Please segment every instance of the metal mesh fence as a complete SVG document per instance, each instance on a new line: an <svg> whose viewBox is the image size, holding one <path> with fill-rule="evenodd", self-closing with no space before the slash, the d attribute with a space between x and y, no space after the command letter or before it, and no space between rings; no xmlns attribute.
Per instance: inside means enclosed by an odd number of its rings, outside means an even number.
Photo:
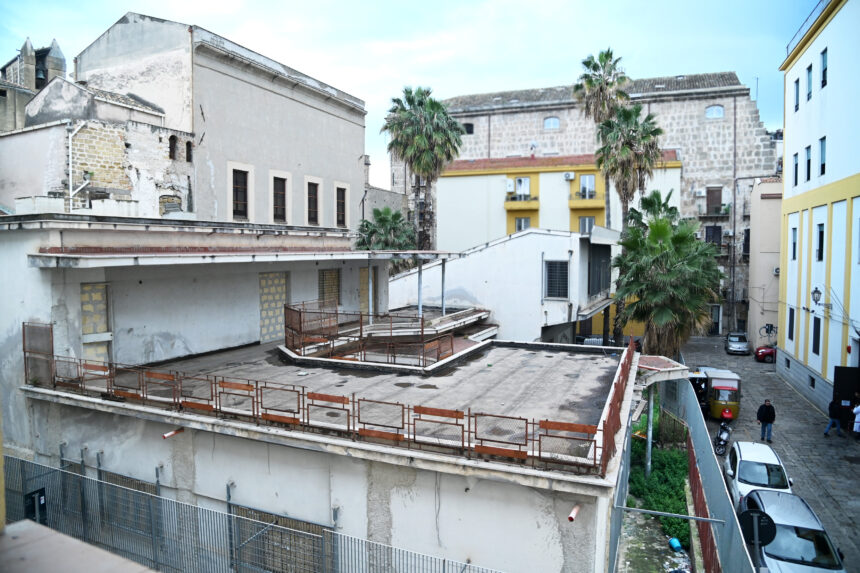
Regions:
<svg viewBox="0 0 860 573"><path fill-rule="evenodd" d="M32 519L65 534L105 549L156 570L172 573L226 571L258 572L271 571L298 573L398 573L402 572L443 573L455 571L462 573L495 573L489 569L451 560L434 557L340 534L324 527L232 504L231 514L200 508L120 485L149 490L153 484L102 471L102 475L117 483L89 478L68 469L82 471L80 464L68 462L67 469L58 469L5 455L4 460L7 518L10 523L24 519Z"/></svg>

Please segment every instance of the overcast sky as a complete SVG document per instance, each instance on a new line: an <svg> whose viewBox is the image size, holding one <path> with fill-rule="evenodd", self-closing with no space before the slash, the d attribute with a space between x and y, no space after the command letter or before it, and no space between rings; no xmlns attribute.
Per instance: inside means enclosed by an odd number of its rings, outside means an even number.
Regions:
<svg viewBox="0 0 860 573"><path fill-rule="evenodd" d="M528 3L517 0L437 0L433 2L366 2L333 0L267 1L154 0L129 2L76 0L17 2L9 1L0 5L0 59L4 63L15 56L28 35L36 48L49 45L55 37L67 59L67 70L73 71L72 59L128 11L198 25L358 97L366 101L366 150L372 161L371 183L390 188L385 136L379 134L391 98L401 93L404 86L430 86L439 99L457 95L572 84L581 72L581 60L611 45L629 76L637 78L734 70L758 100L762 119L769 130L782 127L782 75L778 70L787 44L814 7L818 0L629 0L534 0Z"/></svg>

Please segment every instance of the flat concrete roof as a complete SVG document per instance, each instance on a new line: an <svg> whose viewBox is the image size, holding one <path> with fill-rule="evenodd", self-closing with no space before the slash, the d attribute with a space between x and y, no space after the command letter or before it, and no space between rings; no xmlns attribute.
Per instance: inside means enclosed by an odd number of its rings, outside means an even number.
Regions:
<svg viewBox="0 0 860 573"><path fill-rule="evenodd" d="M213 375L278 382L305 386L308 391L373 400L489 414L594 425L598 425L624 349L531 343L509 343L495 342L467 356L459 363L433 376L362 369L314 367L290 363L277 349L278 343L249 346L161 364L156 368L180 371L189 375Z"/></svg>

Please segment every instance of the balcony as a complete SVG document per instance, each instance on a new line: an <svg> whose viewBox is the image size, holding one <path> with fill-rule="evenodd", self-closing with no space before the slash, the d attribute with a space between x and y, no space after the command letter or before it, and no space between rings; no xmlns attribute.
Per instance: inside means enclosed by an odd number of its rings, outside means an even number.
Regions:
<svg viewBox="0 0 860 573"><path fill-rule="evenodd" d="M605 207L605 193L593 190L581 190L569 195L569 209L600 209Z"/></svg>
<svg viewBox="0 0 860 573"><path fill-rule="evenodd" d="M731 214L731 204L725 203L727 204L715 205L710 205L706 207L700 207L699 218L704 219L712 219L716 220L721 219L728 219Z"/></svg>
<svg viewBox="0 0 860 573"><path fill-rule="evenodd" d="M505 209L508 211L518 211L539 210L539 197L534 195L526 194L507 193L505 200Z"/></svg>

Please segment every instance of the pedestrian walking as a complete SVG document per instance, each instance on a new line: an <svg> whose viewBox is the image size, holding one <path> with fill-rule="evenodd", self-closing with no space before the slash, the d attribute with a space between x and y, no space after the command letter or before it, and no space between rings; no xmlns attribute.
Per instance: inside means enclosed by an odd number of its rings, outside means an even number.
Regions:
<svg viewBox="0 0 860 573"><path fill-rule="evenodd" d="M828 407L829 422L827 427L824 432L824 437L828 437L830 429L835 426L839 437L845 437L845 434L842 432L840 418L842 414L841 407L838 400L832 400Z"/></svg>
<svg viewBox="0 0 860 573"><path fill-rule="evenodd" d="M854 424L855 440L860 441L860 403L857 403L853 410L854 416L855 414Z"/></svg>
<svg viewBox="0 0 860 573"><path fill-rule="evenodd" d="M764 441L766 439L768 443L772 443L772 426L775 420L775 410L769 399L765 399L764 404L760 406L757 412L757 420L761 427L761 440ZM856 421L854 426L857 426Z"/></svg>

